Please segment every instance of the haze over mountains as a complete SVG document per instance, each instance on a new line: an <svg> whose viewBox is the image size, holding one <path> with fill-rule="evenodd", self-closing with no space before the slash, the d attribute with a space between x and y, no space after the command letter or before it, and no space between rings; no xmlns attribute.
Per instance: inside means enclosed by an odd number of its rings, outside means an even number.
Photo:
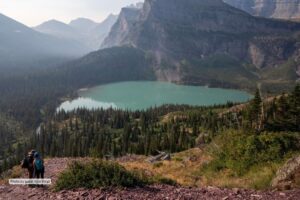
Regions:
<svg viewBox="0 0 300 200"><path fill-rule="evenodd" d="M300 0L225 0L223 1L235 7L245 11L255 16L258 16L271 18L292 19L299 19L300 17Z"/></svg>
<svg viewBox="0 0 300 200"><path fill-rule="evenodd" d="M38 26L34 27L35 30L40 32L64 39L75 40L83 45L91 51L98 50L100 47L104 39L109 33L111 28L116 21L118 16L110 14L102 23L97 23L89 19L83 18L79 18L72 21L68 24L56 20L52 20L45 22Z"/></svg>
<svg viewBox="0 0 300 200"><path fill-rule="evenodd" d="M79 60L75 60L72 64L79 68L85 69L88 74L90 67L96 68L98 63L107 63L107 69L101 64L101 69L105 72L110 67L110 63L118 63L118 67L123 63L131 63L120 59L126 58L126 50L117 48L125 46L130 54L130 58L134 58L134 54L138 52L137 60L141 58L143 53L145 57L144 61L158 80L189 84L217 86L221 87L254 88L258 82L266 86L274 84L292 85L299 78L300 70L299 60L300 56L298 45L299 41L300 23L255 17L239 9L233 7L220 0L146 0L144 4L138 4L123 8L119 16L111 15L101 23L97 23L88 19L80 18L72 21L68 24L53 20L44 23L34 28L44 35L26 27L27 31L31 31L31 35L38 35L58 41L67 41L73 47L69 50L62 48L54 52L61 55L70 54L75 51L80 51L79 55L102 48L108 48L117 47L107 51L98 51ZM43 45L39 43L49 51L53 48L63 44L58 45L54 42ZM76 78L80 75L75 72L69 72ZM110 69L111 74L106 78L108 82L114 71ZM22 45L27 47L35 43L30 41L30 45ZM11 45L12 49L21 49ZM39 55L42 51L38 51L35 57ZM115 56L108 56L107 52ZM131 51L127 48L136 49ZM123 55L118 56L119 52ZM148 77L153 79L152 75ZM28 57L25 53L23 56ZM118 73L117 69L114 73Z"/></svg>
<svg viewBox="0 0 300 200"><path fill-rule="evenodd" d="M83 46L79 43L65 39L58 38L43 34L33 30L30 28L10 18L0 14L0 67L3 68L15 67L34 66L43 65L46 60L50 62L55 62L60 59L70 58L69 59L81 56L88 52L88 49Z"/></svg>

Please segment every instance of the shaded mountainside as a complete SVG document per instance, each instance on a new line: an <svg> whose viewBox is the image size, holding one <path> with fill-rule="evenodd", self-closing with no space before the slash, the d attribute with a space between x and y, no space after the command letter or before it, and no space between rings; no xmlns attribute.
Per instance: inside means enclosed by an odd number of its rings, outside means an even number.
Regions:
<svg viewBox="0 0 300 200"><path fill-rule="evenodd" d="M225 0L223 1L235 7L245 11L251 14L251 15L265 17L270 18L291 19L299 19L300 17L300 0Z"/></svg>
<svg viewBox="0 0 300 200"><path fill-rule="evenodd" d="M60 67L57 72L57 75L61 76L61 82L71 86L75 86L82 87L91 86L103 83L136 80L153 80L154 78L153 72L151 68L152 62L153 64L153 59L149 56L142 50L134 48L128 47L115 47L113 48L101 50L91 53L84 57Z"/></svg>
<svg viewBox="0 0 300 200"><path fill-rule="evenodd" d="M42 65L43 61L53 59L51 60L56 60L62 58L75 58L83 55L87 53L87 49L83 48L80 44L69 40L56 38L48 35L42 34L29 28L24 25L5 16L0 14L0 55L1 61L0 68L32 66Z"/></svg>
<svg viewBox="0 0 300 200"><path fill-rule="evenodd" d="M76 39L77 30L70 26L62 22L55 20L49 20L51 21L47 21L33 28L35 29L35 30L46 34L55 36L59 38L63 38Z"/></svg>
<svg viewBox="0 0 300 200"><path fill-rule="evenodd" d="M117 22L103 44L103 47L130 45L144 50L155 57L156 62L153 68L156 74L157 79L190 84L207 84L211 86L234 87L255 87L255 81L263 81L278 83L284 81L292 83L298 78L297 71L299 53L298 51L300 24L296 23L254 17L238 9L232 7L219 0L203 0L199 1L193 0L182 1L176 0L146 0L142 10L123 10ZM292 67L280 67L289 60L294 63ZM271 74L279 74L283 71L292 76L280 77Z"/></svg>
<svg viewBox="0 0 300 200"><path fill-rule="evenodd" d="M1 95L0 102L0 111L7 113L31 127L36 127L41 122L41 118L49 115L53 112L60 102L60 98L71 95L72 96L76 95L76 91L81 88L112 82L136 80L155 80L154 74L151 68L152 62L152 58L146 55L144 51L138 49L126 47L121 47L102 50L90 54L80 59L68 63L62 66L43 72L29 75L25 77L6 78L0 79L0 91Z"/></svg>

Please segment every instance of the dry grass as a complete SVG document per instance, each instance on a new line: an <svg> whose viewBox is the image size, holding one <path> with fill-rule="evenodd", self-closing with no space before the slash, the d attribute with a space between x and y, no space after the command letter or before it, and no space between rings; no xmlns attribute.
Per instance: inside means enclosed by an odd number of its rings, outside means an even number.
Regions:
<svg viewBox="0 0 300 200"><path fill-rule="evenodd" d="M22 177L23 173L24 175L24 169L23 169L19 166L14 166L12 169L7 171L3 173L3 176L1 180L0 178L0 185L7 184L9 179L15 178L19 178Z"/></svg>
<svg viewBox="0 0 300 200"><path fill-rule="evenodd" d="M20 166L16 166L12 168L12 172L11 173L10 178L18 178L22 176L24 171L25 170L20 167Z"/></svg>
<svg viewBox="0 0 300 200"><path fill-rule="evenodd" d="M205 150L195 148L183 152L177 153L172 155L172 160L159 162L152 164L147 161L147 157L143 156L137 157L136 160L123 161L119 163L129 170L141 170L146 172L150 176L157 176L171 179L184 186L194 186L198 187L205 186L215 186L225 188L229 188L264 189L269 187L271 181L280 165L280 164L271 163L252 167L247 173L240 177L235 176L233 172L227 169L218 172L208 171L204 171L202 167L213 159Z"/></svg>
<svg viewBox="0 0 300 200"><path fill-rule="evenodd" d="M250 169L247 173L240 177L235 176L233 172L227 169L217 172L207 171L203 173L203 171L198 171L197 174L199 174L202 178L202 184L205 185L211 185L219 187L232 188L258 189L265 189L269 187L270 183L276 172L280 166L279 164L271 163L270 164L266 164L261 166L255 166Z"/></svg>
<svg viewBox="0 0 300 200"><path fill-rule="evenodd" d="M121 162L120 164L129 170L144 170L147 174L152 175L164 177L174 180L178 183L185 186L195 186L199 185L200 176L195 175L195 172L199 170L203 164L208 162L211 158L207 155L201 150L197 148L195 148L183 152L174 154L171 161L164 161L157 163L153 164L146 161L146 157L142 157L135 161Z"/></svg>

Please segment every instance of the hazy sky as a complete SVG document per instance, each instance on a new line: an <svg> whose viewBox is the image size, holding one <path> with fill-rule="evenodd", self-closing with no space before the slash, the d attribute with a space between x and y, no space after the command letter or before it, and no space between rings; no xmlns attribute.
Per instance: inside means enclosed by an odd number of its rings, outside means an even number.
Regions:
<svg viewBox="0 0 300 200"><path fill-rule="evenodd" d="M0 0L0 12L7 16L12 18L29 26L34 26L51 19L56 19L64 22L68 22L73 19L81 17L89 18L99 22L103 20L107 16L111 13L118 14L121 8L125 6L129 5L133 3L141 2L144 0Z"/></svg>

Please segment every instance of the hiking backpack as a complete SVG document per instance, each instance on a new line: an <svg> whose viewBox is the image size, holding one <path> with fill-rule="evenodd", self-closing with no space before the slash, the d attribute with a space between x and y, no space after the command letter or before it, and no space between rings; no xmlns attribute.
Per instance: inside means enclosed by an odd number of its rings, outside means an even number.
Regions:
<svg viewBox="0 0 300 200"><path fill-rule="evenodd" d="M41 171L45 168L44 167L43 163L41 159L36 159L35 162L35 168L37 171Z"/></svg>

